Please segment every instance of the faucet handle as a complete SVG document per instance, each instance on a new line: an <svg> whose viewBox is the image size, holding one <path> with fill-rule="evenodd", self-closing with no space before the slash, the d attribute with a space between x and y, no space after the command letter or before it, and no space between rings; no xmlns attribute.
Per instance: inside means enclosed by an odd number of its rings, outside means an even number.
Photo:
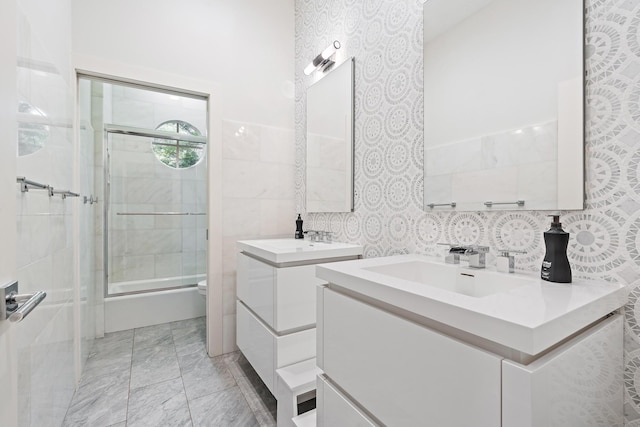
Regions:
<svg viewBox="0 0 640 427"><path fill-rule="evenodd" d="M443 246L448 246L449 250L445 256L445 263L450 264L460 264L460 254L464 254L464 250L460 251L459 245L452 243L444 242L440 242L436 245Z"/></svg>
<svg viewBox="0 0 640 427"><path fill-rule="evenodd" d="M497 271L508 273L515 273L515 254L525 254L526 251L519 250L503 249L498 250L499 254L496 261L496 267Z"/></svg>
<svg viewBox="0 0 640 427"><path fill-rule="evenodd" d="M332 243L332 237L334 233L330 231L323 231L323 241L326 243Z"/></svg>

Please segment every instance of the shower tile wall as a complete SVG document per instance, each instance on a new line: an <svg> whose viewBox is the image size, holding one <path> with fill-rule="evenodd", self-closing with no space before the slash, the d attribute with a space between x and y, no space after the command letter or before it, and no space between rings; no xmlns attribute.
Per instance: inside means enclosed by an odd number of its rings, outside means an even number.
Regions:
<svg viewBox="0 0 640 427"><path fill-rule="evenodd" d="M160 162L152 151L152 138L147 138L112 134L110 147L111 213L109 220L110 234L110 283L204 274L206 270L206 219L205 215L193 216L117 216L117 212L181 212L204 213L206 200L206 160L199 162L196 166L184 169L173 169ZM204 133L206 129L206 105L204 101L185 98L176 99L168 95L119 86L111 86L111 121L107 123L151 129L168 120L180 120L188 122ZM195 279L191 278L186 284L193 284Z"/></svg>
<svg viewBox="0 0 640 427"><path fill-rule="evenodd" d="M355 2L348 0L325 2L302 0L296 2L296 198L298 206L304 206L305 136L305 91L312 81L301 72L310 59L336 38L342 42L341 57L356 56L355 165L355 212L348 214L324 214L306 215L310 228L334 230L337 238L364 244L366 257L416 252L440 255L436 242L475 243L524 250L528 253L517 258L520 268L538 270L543 254L542 233L548 226L545 212L455 213L424 213L423 208L423 163L422 2L416 0ZM569 255L576 276L615 280L627 285L631 292L630 301L625 308L625 416L628 426L640 426L640 307L637 303L640 286L640 258L638 250L640 223L640 111L638 100L640 93L640 2L623 0L587 0L587 121L586 172L587 210L564 214L563 225L572 234Z"/></svg>
<svg viewBox="0 0 640 427"><path fill-rule="evenodd" d="M223 352L236 351L235 334L236 329L235 317L237 240L262 238L278 236L292 237L295 230L294 176L295 168L294 131L289 129L228 120L222 122L223 145L222 149L223 187L223 322Z"/></svg>
<svg viewBox="0 0 640 427"><path fill-rule="evenodd" d="M58 194L50 198L46 191L37 190L21 193L16 185L17 209L17 242L18 278L21 293L47 291L47 298L17 326L18 366L19 425L60 425L75 388L74 349L74 250L73 231L75 198L62 199ZM18 80L19 118L17 175L65 190L80 191L74 187L73 106L74 83L71 72L71 37L69 29L71 16L70 4L63 0L35 3L27 0L20 0L18 4Z"/></svg>

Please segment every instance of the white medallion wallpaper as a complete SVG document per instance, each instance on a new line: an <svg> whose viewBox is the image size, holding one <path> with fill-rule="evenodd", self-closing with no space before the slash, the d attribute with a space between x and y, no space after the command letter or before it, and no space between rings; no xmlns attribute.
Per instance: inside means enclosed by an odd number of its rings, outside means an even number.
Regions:
<svg viewBox="0 0 640 427"><path fill-rule="evenodd" d="M440 255L443 249L435 243L446 242L489 245L494 253L499 248L522 249L527 253L516 258L517 268L538 270L544 253L543 233L550 224L545 212L423 212L423 113L422 2L418 0L296 0L296 206L303 214L306 228L334 231L336 239L364 244L366 258L413 252ZM561 218L564 229L571 233L569 256L575 276L619 281L630 286L630 301L625 308L625 417L628 426L640 426L640 306L636 307L640 283L640 0L586 0L587 131L586 136L586 210L566 213ZM355 56L355 210L347 214L304 214L305 170L305 91L314 80L302 72L304 66L335 39L342 43L338 59Z"/></svg>

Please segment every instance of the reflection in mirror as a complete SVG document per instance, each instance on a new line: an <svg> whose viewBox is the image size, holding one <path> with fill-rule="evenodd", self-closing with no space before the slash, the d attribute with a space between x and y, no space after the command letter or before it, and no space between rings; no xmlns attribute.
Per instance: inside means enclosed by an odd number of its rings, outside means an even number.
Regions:
<svg viewBox="0 0 640 427"><path fill-rule="evenodd" d="M49 137L50 131L46 116L42 111L27 102L20 101L18 105L18 156L25 156L36 152L43 148Z"/></svg>
<svg viewBox="0 0 640 427"><path fill-rule="evenodd" d="M306 212L351 212L353 208L353 105L354 59L350 58L310 87L307 92L306 201Z"/></svg>
<svg viewBox="0 0 640 427"><path fill-rule="evenodd" d="M583 209L584 180L583 157L583 0L428 0L424 7L424 42L425 186L424 202L426 211L445 209L466 210L512 210Z"/></svg>

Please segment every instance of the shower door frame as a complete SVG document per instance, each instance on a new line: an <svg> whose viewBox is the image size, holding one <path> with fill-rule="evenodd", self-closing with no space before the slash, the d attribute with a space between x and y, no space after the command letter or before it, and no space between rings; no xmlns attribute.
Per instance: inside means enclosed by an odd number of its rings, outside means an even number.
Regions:
<svg viewBox="0 0 640 427"><path fill-rule="evenodd" d="M185 285L181 285L157 289L141 290L117 293L109 293L109 216L108 216L110 204L110 167L111 169L109 146L109 135L113 134L140 137L150 137L162 139L177 140L208 145L208 136L198 136L155 130L105 123L103 131L103 224L103 297L108 298L129 295L141 294L162 291L187 288L197 286L197 284ZM208 151L205 146L205 160L208 161ZM206 168L208 171L208 163ZM205 211L204 215L208 215Z"/></svg>
<svg viewBox="0 0 640 427"><path fill-rule="evenodd" d="M222 120L223 109L222 107L223 91L221 86L214 82L121 62L111 61L98 57L76 54L73 59L76 78L85 77L96 80L100 79L144 86L157 90L164 90L203 97L207 99L207 209L207 291L206 300L207 318L207 353L212 357L234 350L235 337L230 337L223 334L224 326L222 280L223 276L222 253Z"/></svg>

